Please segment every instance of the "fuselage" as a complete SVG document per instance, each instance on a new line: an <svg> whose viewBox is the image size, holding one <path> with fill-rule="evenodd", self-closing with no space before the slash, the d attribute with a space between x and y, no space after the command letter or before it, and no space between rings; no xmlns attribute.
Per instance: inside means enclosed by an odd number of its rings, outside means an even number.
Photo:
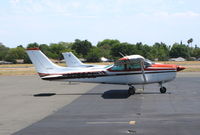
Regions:
<svg viewBox="0 0 200 135"><path fill-rule="evenodd" d="M67 81L74 82L81 82L96 83L117 84L135 84L133 85L142 84L146 84L157 83L162 82L163 83L171 81L176 78L176 71L182 69L182 67L174 65L162 64L150 64L152 65L145 68L144 67L145 78L146 76L146 81L144 80L141 68L130 69L116 69L115 65L113 65L107 66L103 68L102 67L96 68L98 67L82 68L74 68L74 73L72 69L69 73L60 72L62 73L50 74L43 74L43 75L42 79L47 80ZM44 77L50 75L61 75L56 78L55 77L51 78L47 77L48 78Z"/></svg>

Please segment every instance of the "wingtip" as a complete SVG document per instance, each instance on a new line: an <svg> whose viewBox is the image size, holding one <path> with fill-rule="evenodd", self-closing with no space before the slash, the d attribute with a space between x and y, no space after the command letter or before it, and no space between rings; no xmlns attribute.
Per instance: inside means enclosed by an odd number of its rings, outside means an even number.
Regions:
<svg viewBox="0 0 200 135"><path fill-rule="evenodd" d="M35 48L28 48L25 50L41 50L37 47Z"/></svg>

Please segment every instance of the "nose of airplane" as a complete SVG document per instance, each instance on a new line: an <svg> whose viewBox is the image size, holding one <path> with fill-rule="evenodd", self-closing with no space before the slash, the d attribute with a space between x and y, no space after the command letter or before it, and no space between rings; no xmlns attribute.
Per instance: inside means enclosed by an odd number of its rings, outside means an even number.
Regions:
<svg viewBox="0 0 200 135"><path fill-rule="evenodd" d="M181 66L177 66L177 71L180 71L186 69L185 67Z"/></svg>

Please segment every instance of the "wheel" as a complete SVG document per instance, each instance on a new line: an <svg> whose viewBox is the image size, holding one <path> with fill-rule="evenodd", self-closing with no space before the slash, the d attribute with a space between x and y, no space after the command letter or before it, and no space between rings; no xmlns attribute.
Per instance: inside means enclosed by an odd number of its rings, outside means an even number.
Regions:
<svg viewBox="0 0 200 135"><path fill-rule="evenodd" d="M130 86L128 92L130 95L134 95L135 93L135 89L132 85L131 88Z"/></svg>
<svg viewBox="0 0 200 135"><path fill-rule="evenodd" d="M161 87L160 90L161 93L166 93L167 89L165 87Z"/></svg>

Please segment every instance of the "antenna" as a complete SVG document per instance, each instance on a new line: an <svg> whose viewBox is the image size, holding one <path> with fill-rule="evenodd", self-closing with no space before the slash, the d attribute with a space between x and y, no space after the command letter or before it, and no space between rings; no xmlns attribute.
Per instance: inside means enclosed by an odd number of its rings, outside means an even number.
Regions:
<svg viewBox="0 0 200 135"><path fill-rule="evenodd" d="M124 57L123 53L119 52L119 54L123 57Z"/></svg>
<svg viewBox="0 0 200 135"><path fill-rule="evenodd" d="M126 55L125 55L121 52L118 53L123 57L128 56Z"/></svg>

